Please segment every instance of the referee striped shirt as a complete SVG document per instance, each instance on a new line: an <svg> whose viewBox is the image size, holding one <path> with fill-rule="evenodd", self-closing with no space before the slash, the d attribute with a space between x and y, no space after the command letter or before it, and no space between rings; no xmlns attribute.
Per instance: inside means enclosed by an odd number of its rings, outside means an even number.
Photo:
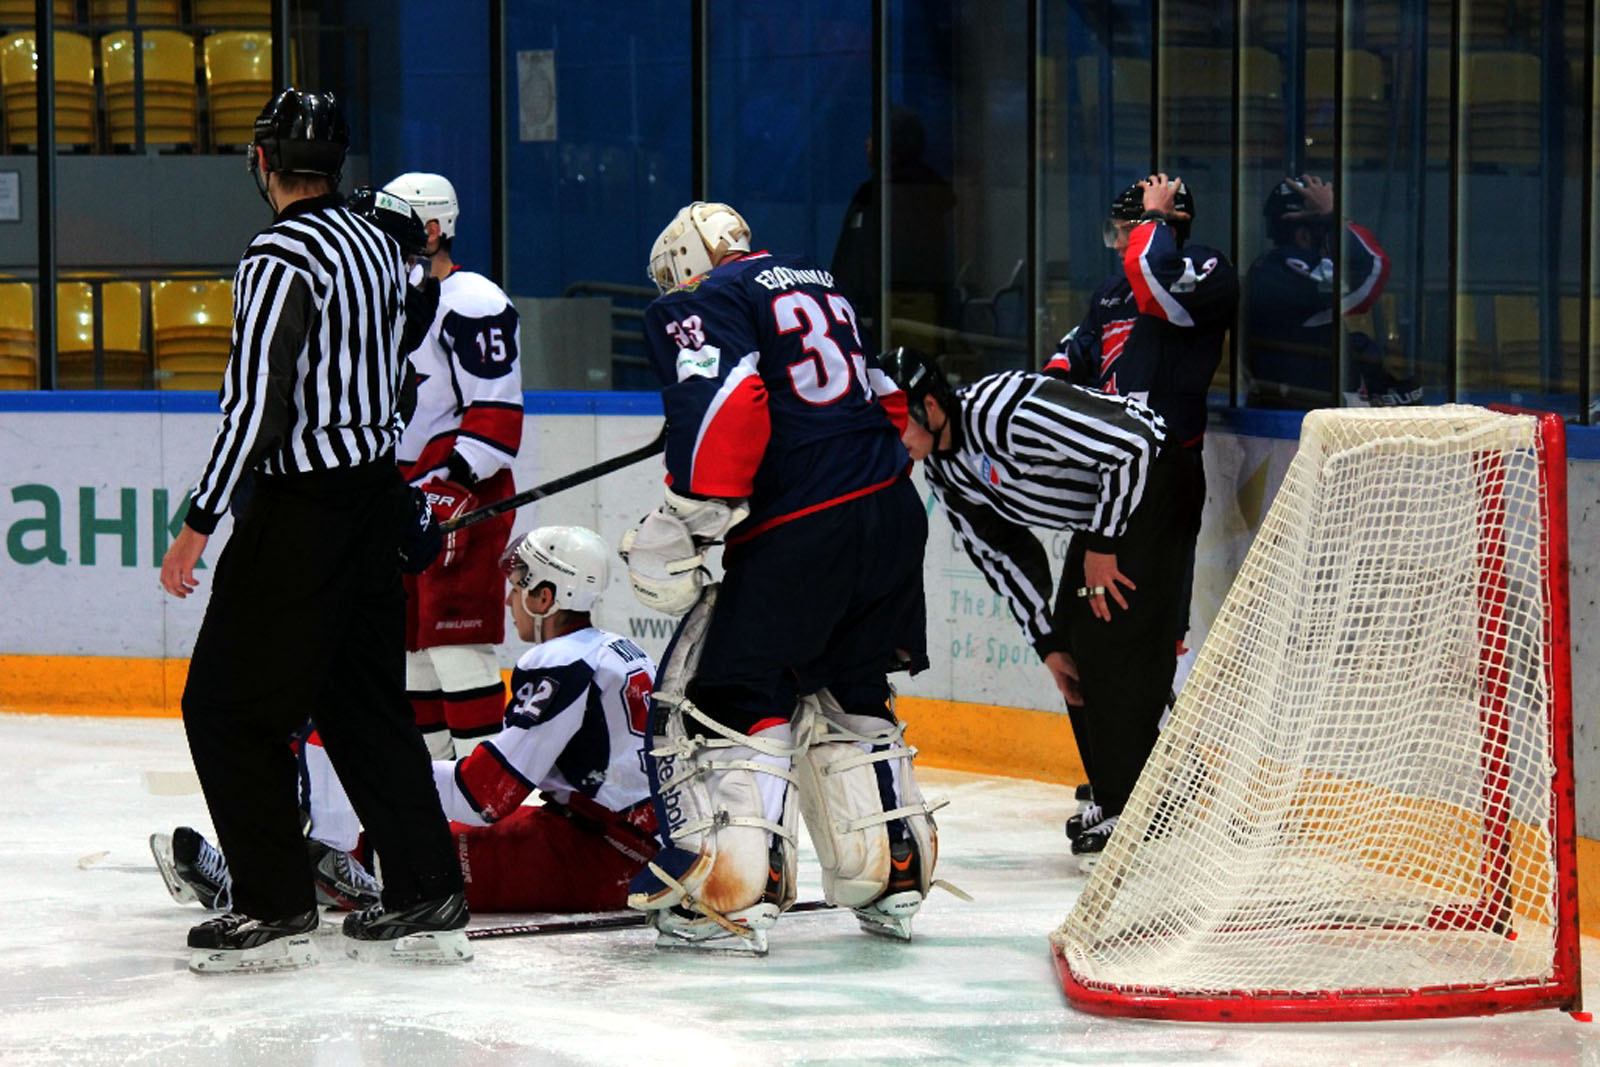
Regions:
<svg viewBox="0 0 1600 1067"><path fill-rule="evenodd" d="M401 428L397 407L403 360L399 342L404 323L405 268L399 246L375 226L347 210L339 193L292 202L252 241L235 274L232 350L220 392L222 419L207 464L193 493L185 522L199 533L211 534L246 471L286 474L359 466L393 453Z"/></svg>
<svg viewBox="0 0 1600 1067"><path fill-rule="evenodd" d="M959 391L960 415L950 452L930 454L924 465L928 481L950 516L954 531L993 589L1005 596L1036 649L1051 630L1051 580L1048 555L1031 528L1076 531L1091 550L1111 553L1142 498L1151 468L1166 437L1164 421L1140 400L1085 389L1042 374L1014 371L988 376Z"/></svg>

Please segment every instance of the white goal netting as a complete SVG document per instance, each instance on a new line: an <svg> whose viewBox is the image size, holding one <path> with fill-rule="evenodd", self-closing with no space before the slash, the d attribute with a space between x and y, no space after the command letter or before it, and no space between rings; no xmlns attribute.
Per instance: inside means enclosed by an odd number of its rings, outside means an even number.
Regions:
<svg viewBox="0 0 1600 1067"><path fill-rule="evenodd" d="M1307 416L1294 460L1101 861L1073 911L1052 938L1068 987L1133 996L1284 998L1502 987L1550 981L1558 920L1554 756L1547 666L1547 556L1540 492L1541 445L1536 418L1451 407L1313 412Z"/></svg>

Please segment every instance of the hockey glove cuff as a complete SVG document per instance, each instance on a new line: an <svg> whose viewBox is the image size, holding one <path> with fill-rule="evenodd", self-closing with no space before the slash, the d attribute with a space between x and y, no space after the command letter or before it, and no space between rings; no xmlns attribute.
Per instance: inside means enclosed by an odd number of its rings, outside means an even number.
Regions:
<svg viewBox="0 0 1600 1067"><path fill-rule="evenodd" d="M420 486L435 517L441 523L473 509L476 501L471 491L456 483L441 477L434 477ZM441 566L448 567L456 560L460 546L458 541L463 531L453 530L444 535L444 543Z"/></svg>
<svg viewBox="0 0 1600 1067"><path fill-rule="evenodd" d="M741 501L732 502L714 498L697 498L682 496L667 488L664 492L664 502L659 512L681 521L697 545L720 539L732 528L749 516L749 508Z"/></svg>
<svg viewBox="0 0 1600 1067"><path fill-rule="evenodd" d="M445 537L426 495L419 487L408 487L410 502L400 542L400 563L402 572L408 574L422 573L443 551Z"/></svg>
<svg viewBox="0 0 1600 1067"><path fill-rule="evenodd" d="M682 519L663 510L648 514L636 528L625 533L620 546L620 557L627 563L630 583L635 595L643 604L669 615L678 616L687 612L698 599L702 588L709 580L709 573L703 568L704 554L698 550L689 528Z"/></svg>

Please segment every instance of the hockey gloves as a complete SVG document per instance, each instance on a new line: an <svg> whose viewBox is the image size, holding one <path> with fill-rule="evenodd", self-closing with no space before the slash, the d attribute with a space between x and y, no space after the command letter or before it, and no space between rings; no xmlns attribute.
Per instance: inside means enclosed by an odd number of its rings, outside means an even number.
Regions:
<svg viewBox="0 0 1600 1067"><path fill-rule="evenodd" d="M711 576L704 566L704 548L714 543L749 514L743 503L684 497L667 489L662 507L646 516L636 529L628 531L622 539L619 553L628 566L630 583L637 598L644 604L674 617L686 613L694 604Z"/></svg>
<svg viewBox="0 0 1600 1067"><path fill-rule="evenodd" d="M437 557L443 549L445 536L423 490L415 486L409 487L410 505L400 541L400 562L402 572L408 574L422 573Z"/></svg>
<svg viewBox="0 0 1600 1067"><path fill-rule="evenodd" d="M472 492L457 483L441 477L434 477L423 484L421 488L434 515L441 524L448 520L473 509L476 502ZM452 530L444 534L443 553L440 566L449 567L457 557L459 530Z"/></svg>

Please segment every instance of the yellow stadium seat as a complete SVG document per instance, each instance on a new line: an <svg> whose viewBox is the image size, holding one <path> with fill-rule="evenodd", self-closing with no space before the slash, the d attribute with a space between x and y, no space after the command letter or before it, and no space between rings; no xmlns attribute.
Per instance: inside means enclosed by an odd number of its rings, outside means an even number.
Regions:
<svg viewBox="0 0 1600 1067"><path fill-rule="evenodd" d="M93 48L89 38L77 33L56 30L54 37L56 143L66 146L95 144L97 107L93 73ZM14 34L0 41L0 92L5 120L5 142L10 145L33 145L38 144L35 35L30 31Z"/></svg>
<svg viewBox="0 0 1600 1067"><path fill-rule="evenodd" d="M176 25L181 21L180 0L135 0L135 22L141 26L158 25ZM128 0L90 0L90 18L98 24L126 25L128 21Z"/></svg>
<svg viewBox="0 0 1600 1067"><path fill-rule="evenodd" d="M1516 390L1539 390L1547 387L1554 391L1574 388L1579 352L1578 339L1579 297L1562 297L1559 304L1558 367L1554 376L1547 374L1542 362L1542 330L1548 328L1541 321L1539 297L1529 294L1494 296L1495 339L1499 383Z"/></svg>
<svg viewBox="0 0 1600 1067"><path fill-rule="evenodd" d="M1241 50L1242 128L1236 129L1233 93L1233 53L1230 49L1169 47L1162 54L1162 80L1166 106L1182 119L1172 129L1188 156L1230 155L1238 139L1252 157L1263 163L1282 157L1284 145L1284 109L1282 91L1282 64L1276 55L1261 47L1248 47Z"/></svg>
<svg viewBox="0 0 1600 1067"><path fill-rule="evenodd" d="M1463 105L1462 138L1467 165L1480 164L1516 169L1530 169L1538 166L1541 146L1540 117L1541 60L1537 54L1513 52L1478 52L1462 57Z"/></svg>
<svg viewBox="0 0 1600 1067"><path fill-rule="evenodd" d="M196 23L204 26L227 27L265 27L270 25L270 0L193 0L194 19Z"/></svg>
<svg viewBox="0 0 1600 1067"><path fill-rule="evenodd" d="M33 0L0 0L0 26L31 27L35 21L35 5ZM59 22L70 22L74 20L73 0L54 0L54 18Z"/></svg>
<svg viewBox="0 0 1600 1067"><path fill-rule="evenodd" d="M223 32L209 35L203 40L203 54L213 145L247 145L253 140L253 121L272 96L272 38L268 32Z"/></svg>
<svg viewBox="0 0 1600 1067"><path fill-rule="evenodd" d="M0 389L32 389L37 387L37 346L34 328L33 285L21 282L0 283Z"/></svg>
<svg viewBox="0 0 1600 1067"><path fill-rule="evenodd" d="M151 371L150 357L144 343L142 283L133 281L98 282L101 303L100 354L103 387L118 389L146 389ZM94 283L73 281L58 283L56 383L62 389L86 389L95 387L95 349Z"/></svg>
<svg viewBox="0 0 1600 1067"><path fill-rule="evenodd" d="M151 295L151 309L155 359L156 387L164 389L217 389L230 352L232 320L232 284L230 279L173 279L154 282Z"/></svg>
<svg viewBox="0 0 1600 1067"><path fill-rule="evenodd" d="M1388 153L1393 116L1389 106L1388 79L1381 59L1371 52L1348 48L1344 54L1343 84L1345 129L1342 150L1347 162L1375 163L1384 159ZM1320 168L1332 162L1332 131L1334 71L1334 51L1330 49L1308 49L1305 55L1307 111L1307 163Z"/></svg>
<svg viewBox="0 0 1600 1067"><path fill-rule="evenodd" d="M145 139L146 143L194 145L197 139L197 93L194 40L186 33L167 30L147 30L141 32L144 98ZM110 141L117 146L136 143L134 36L129 30L107 34L101 41L102 67Z"/></svg>

